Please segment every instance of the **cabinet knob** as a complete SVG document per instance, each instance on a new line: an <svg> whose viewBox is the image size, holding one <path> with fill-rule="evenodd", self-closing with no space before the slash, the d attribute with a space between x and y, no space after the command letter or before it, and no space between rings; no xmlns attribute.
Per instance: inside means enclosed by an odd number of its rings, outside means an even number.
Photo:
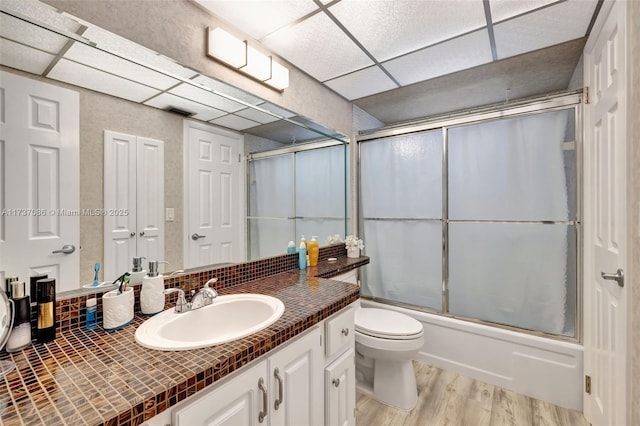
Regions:
<svg viewBox="0 0 640 426"><path fill-rule="evenodd" d="M339 387L340 383L340 379L338 378L336 378L332 380L332 383L336 388Z"/></svg>
<svg viewBox="0 0 640 426"><path fill-rule="evenodd" d="M348 328L344 328L343 330L342 328L342 335L344 336L348 336L349 332L349 329Z"/></svg>
<svg viewBox="0 0 640 426"><path fill-rule="evenodd" d="M145 235L145 232L143 231L142 230L139 234L141 237Z"/></svg>
<svg viewBox="0 0 640 426"><path fill-rule="evenodd" d="M131 238L135 237L135 232L131 232L130 235Z"/></svg>

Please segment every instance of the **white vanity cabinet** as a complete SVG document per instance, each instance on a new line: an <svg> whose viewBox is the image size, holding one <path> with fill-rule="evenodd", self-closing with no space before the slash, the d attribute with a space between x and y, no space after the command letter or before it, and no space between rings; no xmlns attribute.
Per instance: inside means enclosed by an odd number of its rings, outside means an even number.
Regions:
<svg viewBox="0 0 640 426"><path fill-rule="evenodd" d="M267 358L252 366L211 389L195 395L172 409L172 426L218 425L275 426L321 425L323 421L323 393L324 387L322 375L323 357L321 342L322 330L320 326L315 326L301 337L295 339Z"/></svg>
<svg viewBox="0 0 640 426"><path fill-rule="evenodd" d="M273 351L265 357L222 379L219 383L188 398L172 408L145 422L144 426L190 426L205 425L252 426L320 426L355 425L354 306L349 306Z"/></svg>
<svg viewBox="0 0 640 426"><path fill-rule="evenodd" d="M355 426L355 352L354 347L355 343L354 336L355 332L354 317L355 308L351 306L343 310L325 321L325 337L326 341L325 350L324 388L325 392L325 426Z"/></svg>

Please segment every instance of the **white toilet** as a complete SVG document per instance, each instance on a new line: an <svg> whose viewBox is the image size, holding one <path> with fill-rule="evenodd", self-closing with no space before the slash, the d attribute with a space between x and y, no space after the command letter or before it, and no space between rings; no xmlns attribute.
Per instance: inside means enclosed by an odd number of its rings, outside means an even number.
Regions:
<svg viewBox="0 0 640 426"><path fill-rule="evenodd" d="M411 410L417 402L417 389L412 360L417 354L424 341L422 323L406 315L390 310L371 308L359 308L355 313L356 383L359 390L370 395L379 402L405 410Z"/></svg>

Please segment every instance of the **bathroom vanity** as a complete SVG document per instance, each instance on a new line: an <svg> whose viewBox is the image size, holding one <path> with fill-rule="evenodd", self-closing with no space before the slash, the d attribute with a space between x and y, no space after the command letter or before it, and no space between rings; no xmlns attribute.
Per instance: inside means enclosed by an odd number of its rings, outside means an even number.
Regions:
<svg viewBox="0 0 640 426"><path fill-rule="evenodd" d="M200 418L202 407L206 407L209 416L239 415L238 424L320 424L353 424L355 402L353 348L353 305L359 301L359 288L355 285L321 277L334 276L368 263L368 258L352 259L341 257L337 263L324 262L317 267L301 271L293 269L219 289L219 294L250 293L266 294L280 299L286 307L282 317L266 329L241 339L207 348L170 352L147 349L137 344L134 339L135 329L148 318L137 313L132 324L120 330L108 333L99 327L93 330L77 327L61 329L55 341L47 344L38 344L14 354L0 354L0 360L13 360L17 369L0 382L0 421L5 425L32 424L60 425L67 424L111 425L158 424L193 424L191 415ZM62 321L73 302L72 298L58 302ZM248 263L240 266L249 270L254 264ZM265 412L263 422L259 422L260 412ZM202 324L213 328L217 324Z"/></svg>

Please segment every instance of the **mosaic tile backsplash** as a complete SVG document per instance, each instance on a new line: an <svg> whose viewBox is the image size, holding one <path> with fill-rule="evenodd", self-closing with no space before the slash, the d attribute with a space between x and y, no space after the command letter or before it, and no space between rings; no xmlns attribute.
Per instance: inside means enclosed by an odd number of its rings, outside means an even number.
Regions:
<svg viewBox="0 0 640 426"><path fill-rule="evenodd" d="M59 325L57 338L54 342L34 345L14 354L0 354L0 359L12 359L18 367L0 383L0 425L36 424L50 425L79 424L138 425L160 413L267 352L359 299L359 287L350 284L324 279L367 264L369 258L348 259L341 244L337 249L332 245L321 259L317 267L297 270L297 255L288 255L220 268L213 271L204 270L164 280L167 287L179 286L186 291L197 288L214 276L219 278L215 286L221 294L245 292L269 294L282 300L286 311L277 322L263 331L236 341L203 349L168 353L144 348L135 343L134 331L147 317L137 314L132 325L113 332L105 332L100 326L90 331L85 330L83 320L86 295L73 296L57 302ZM167 299L166 309L175 302L175 296ZM339 257L338 262L326 262L327 257Z"/></svg>

